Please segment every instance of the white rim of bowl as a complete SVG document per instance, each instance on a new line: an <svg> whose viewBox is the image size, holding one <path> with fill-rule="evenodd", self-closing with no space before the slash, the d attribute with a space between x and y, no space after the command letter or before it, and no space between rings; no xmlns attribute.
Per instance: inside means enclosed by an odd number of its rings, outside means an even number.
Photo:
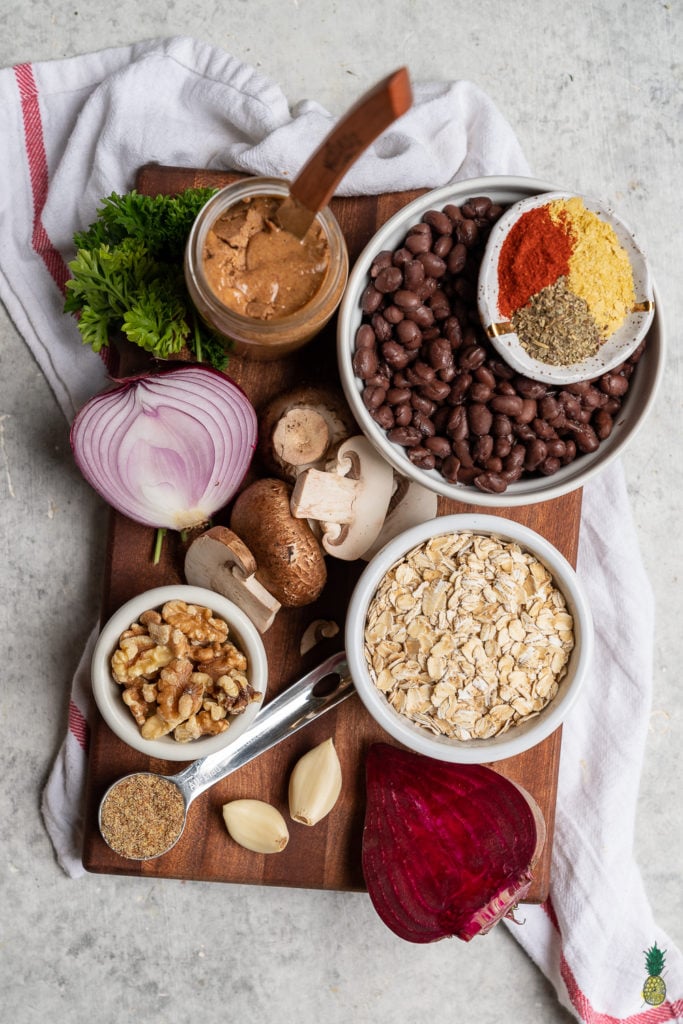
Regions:
<svg viewBox="0 0 683 1024"><path fill-rule="evenodd" d="M249 728L263 704L267 688L268 668L266 652L260 635L250 618L228 599L217 593L204 588L177 583L147 590L124 603L102 626L91 657L91 689L98 709L108 727L126 745L145 755L170 761L192 761L226 748ZM109 661L119 635L147 608L156 608L174 598L210 607L221 617L227 618L216 605L230 606L229 625L240 638L247 636L250 642L249 650L251 666L250 677L259 685L262 680L261 698L245 710L226 732L210 737L204 737L186 744L164 737L154 740L147 740L140 735L139 728L122 701L121 688L111 676ZM118 715L119 705L130 717L130 735L122 736L121 721ZM95 672L105 674L101 687L95 684Z"/></svg>
<svg viewBox="0 0 683 1024"><path fill-rule="evenodd" d="M390 218L370 240L355 261L338 314L337 343L337 359L343 391L361 430L398 473L453 501L486 508L514 508L557 498L580 488L591 478L604 470L634 438L642 427L655 401L663 376L666 359L665 324L656 283L651 276L655 310L648 346L641 360L635 388L630 391L621 413L634 409L634 399L638 398L638 413L633 415L635 422L619 424L619 433L611 436L609 450L602 445L594 455L584 455L550 477L531 479L511 484L503 494L489 494L469 485L451 485L436 471L420 470L409 461L401 447L388 441L386 434L369 415L361 399L361 383L354 375L351 363L355 331L351 324L359 312L358 301L372 261L386 245L386 240L401 228L400 236L411 222L429 209L452 200L460 201L469 196L494 193L508 195L510 199L494 199L501 202L513 202L517 199L546 192L561 191L559 186L534 178L509 176L491 176L456 182L430 191L409 203ZM647 367L653 377L649 395L641 400L635 392Z"/></svg>
<svg viewBox="0 0 683 1024"><path fill-rule="evenodd" d="M565 721L581 692L593 659L594 645L594 625L590 606L582 585L570 563L548 540L524 525L497 515L456 513L412 527L388 543L367 565L356 584L347 611L345 641L347 659L356 690L369 714L392 737L411 749L436 759L456 763L485 763L497 761L522 753L546 739ZM510 730L497 739L460 741L439 737L405 718L393 709L371 680L364 659L364 628L369 606L380 582L388 570L410 550L429 538L455 532L469 532L495 535L520 545L545 564L562 593L573 616L578 650L571 690L558 695L537 717Z"/></svg>
<svg viewBox="0 0 683 1024"><path fill-rule="evenodd" d="M626 360L636 349L651 327L655 312L652 282L648 261L634 234L622 219L605 202L576 192L556 191L527 197L512 205L493 226L483 254L477 290L477 302L480 318L490 342L498 353L515 371L548 384L561 385L594 378L608 372ZM579 363L568 365L545 364L529 355L514 332L491 334L492 325L501 322L498 307L498 259L506 237L514 224L527 212L554 201L573 198L579 198L588 210L595 213L616 232L619 242L628 255L636 288L636 301L651 303L648 310L631 314L638 324L628 341L621 340L629 327L628 322L606 340L597 354Z"/></svg>

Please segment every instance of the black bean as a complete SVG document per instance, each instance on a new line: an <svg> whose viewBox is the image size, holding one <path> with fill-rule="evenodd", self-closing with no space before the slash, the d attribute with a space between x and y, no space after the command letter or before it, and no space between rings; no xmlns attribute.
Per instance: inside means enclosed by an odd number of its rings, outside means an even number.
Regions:
<svg viewBox="0 0 683 1024"><path fill-rule="evenodd" d="M425 279L425 268L420 260L414 259L404 265L403 272L403 281L405 288L412 291L416 291L423 283Z"/></svg>
<svg viewBox="0 0 683 1024"><path fill-rule="evenodd" d="M457 241L463 243L467 249L473 248L478 240L479 234L479 230L476 224L473 220L464 218L455 224L454 233Z"/></svg>
<svg viewBox="0 0 683 1024"><path fill-rule="evenodd" d="M453 238L448 234L444 234L435 240L432 250L436 255L442 259L445 259L448 255L453 247Z"/></svg>
<svg viewBox="0 0 683 1024"><path fill-rule="evenodd" d="M436 379L420 387L421 394L434 402L441 402L445 400L450 393L451 388L449 382Z"/></svg>
<svg viewBox="0 0 683 1024"><path fill-rule="evenodd" d="M426 416L431 417L435 411L436 407L435 401L431 400L422 393L423 389L415 390L411 390L410 399L410 403L414 409Z"/></svg>
<svg viewBox="0 0 683 1024"><path fill-rule="evenodd" d="M471 432L478 435L488 434L492 428L493 415L489 408L483 404L474 402L470 404L467 410L467 418L469 427Z"/></svg>
<svg viewBox="0 0 683 1024"><path fill-rule="evenodd" d="M364 322L358 329L355 336L355 341L356 349L363 348L370 348L374 346L376 341L375 333L370 325Z"/></svg>
<svg viewBox="0 0 683 1024"><path fill-rule="evenodd" d="M540 382L522 376L518 376L514 381L514 385L518 394L524 398L535 399L541 399L547 394L548 386Z"/></svg>
<svg viewBox="0 0 683 1024"><path fill-rule="evenodd" d="M459 405L454 408L447 422L446 429L446 433L454 440L461 440L467 437L469 433L469 428L465 406Z"/></svg>
<svg viewBox="0 0 683 1024"><path fill-rule="evenodd" d="M394 409L394 413L395 425L398 427L406 427L412 422L413 409L409 401L403 403L399 403Z"/></svg>
<svg viewBox="0 0 683 1024"><path fill-rule="evenodd" d="M436 231L439 235L447 235L451 233L453 229L453 224L448 215L441 211L435 210L428 210L423 217L423 221Z"/></svg>
<svg viewBox="0 0 683 1024"><path fill-rule="evenodd" d="M461 368L465 370L474 370L483 364L486 358L486 351L482 346L476 345L469 345L460 350L458 357L458 363Z"/></svg>
<svg viewBox="0 0 683 1024"><path fill-rule="evenodd" d="M378 291L384 294L396 291L403 283L403 274L399 267L392 265L381 270L375 279L374 286Z"/></svg>
<svg viewBox="0 0 683 1024"><path fill-rule="evenodd" d="M472 455L475 462L485 467L487 462L491 457L493 453L494 441L493 437L489 434L484 434L476 438L472 447Z"/></svg>
<svg viewBox="0 0 683 1024"><path fill-rule="evenodd" d="M380 271L386 267L392 265L393 253L391 250L383 250L375 257L370 268L370 278L376 278Z"/></svg>
<svg viewBox="0 0 683 1024"><path fill-rule="evenodd" d="M405 248L414 255L427 252L430 250L432 242L431 233L423 232L410 234L406 239L405 244Z"/></svg>
<svg viewBox="0 0 683 1024"><path fill-rule="evenodd" d="M453 381L451 385L448 400L449 404L454 405L463 401L472 383L472 378L470 374L466 372L460 372Z"/></svg>
<svg viewBox="0 0 683 1024"><path fill-rule="evenodd" d="M408 309L406 312L406 318L414 321L419 327L426 328L431 326L434 322L434 315L430 308L424 305L419 305L414 309Z"/></svg>
<svg viewBox="0 0 683 1024"><path fill-rule="evenodd" d="M386 321L393 325L397 324L404 319L404 311L393 305L388 305L383 311L383 316Z"/></svg>
<svg viewBox="0 0 683 1024"><path fill-rule="evenodd" d="M443 276L447 269L447 265L445 261L434 253L430 251L419 255L418 259L424 268L425 274L431 277L438 278Z"/></svg>
<svg viewBox="0 0 683 1024"><path fill-rule="evenodd" d="M387 435L390 441L404 447L412 447L419 444L422 436L420 432L415 426L405 426L397 427L389 431Z"/></svg>
<svg viewBox="0 0 683 1024"><path fill-rule="evenodd" d="M408 459L414 464L420 468L428 471L434 469L436 465L436 460L435 455L423 446L419 445L410 447L407 452Z"/></svg>
<svg viewBox="0 0 683 1024"><path fill-rule="evenodd" d="M611 415L602 408L596 412L594 419L594 428L598 438L602 441L609 437L613 428L613 419Z"/></svg>
<svg viewBox="0 0 683 1024"><path fill-rule="evenodd" d="M451 457L451 445L448 439L440 435L434 435L436 436L426 437L423 443L424 447L426 448L439 458L445 459Z"/></svg>
<svg viewBox="0 0 683 1024"><path fill-rule="evenodd" d="M378 309L382 302L383 298L382 293L377 290L373 284L369 284L363 293L361 300L361 308L363 313L368 314L374 313Z"/></svg>
<svg viewBox="0 0 683 1024"><path fill-rule="evenodd" d="M385 342L392 338L392 326L378 311L372 315L371 324L378 342Z"/></svg>
<svg viewBox="0 0 683 1024"><path fill-rule="evenodd" d="M460 469L460 462L455 456L451 454L443 460L441 467L441 473L448 482L455 483L458 477L458 473Z"/></svg>
<svg viewBox="0 0 683 1024"><path fill-rule="evenodd" d="M450 344L446 338L438 337L428 343L428 359L431 366L437 371L449 366L453 365L453 356Z"/></svg>
<svg viewBox="0 0 683 1024"><path fill-rule="evenodd" d="M387 404L383 404L376 409L371 410L371 416L383 429L388 430L394 427L395 421L393 412Z"/></svg>
<svg viewBox="0 0 683 1024"><path fill-rule="evenodd" d="M364 380L372 376L376 373L379 363L377 354L375 348L358 348L353 357L352 364L354 372L358 377Z"/></svg>
<svg viewBox="0 0 683 1024"><path fill-rule="evenodd" d="M518 417L522 411L523 407L523 399L517 395L504 394L495 396L491 399L490 406L494 411L505 415L514 418Z"/></svg>
<svg viewBox="0 0 683 1024"><path fill-rule="evenodd" d="M507 487L507 482L501 474L489 472L483 472L474 477L473 483L480 491L491 493L503 493Z"/></svg>
<svg viewBox="0 0 683 1024"><path fill-rule="evenodd" d="M397 405L403 402L410 402L412 391L407 387L403 388L393 387L386 392L386 400L389 405Z"/></svg>
<svg viewBox="0 0 683 1024"><path fill-rule="evenodd" d="M379 386L369 386L364 389L362 397L365 405L369 410L376 409L385 402L386 396L386 390Z"/></svg>
<svg viewBox="0 0 683 1024"><path fill-rule="evenodd" d="M412 349L418 348L422 340L422 336L418 325L411 320L404 319L400 323L396 325L395 332L396 337L400 343Z"/></svg>
<svg viewBox="0 0 683 1024"><path fill-rule="evenodd" d="M403 369L407 367L411 360L411 354L405 348L394 341L386 341L381 348L382 356L390 368Z"/></svg>

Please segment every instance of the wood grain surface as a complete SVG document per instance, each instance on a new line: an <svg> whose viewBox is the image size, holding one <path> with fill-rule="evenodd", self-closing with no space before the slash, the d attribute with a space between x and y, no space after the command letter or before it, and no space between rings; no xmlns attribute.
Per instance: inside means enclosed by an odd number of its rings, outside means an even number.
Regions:
<svg viewBox="0 0 683 1024"><path fill-rule="evenodd" d="M167 855L149 862L126 861L112 852L101 839L97 825L97 806L107 786L129 771L148 770L170 774L183 767L145 757L120 742L96 714L90 735L83 854L84 866L92 872L351 891L362 891L361 844L365 802L364 761L370 743L388 738L354 695L337 708L217 784L193 803L183 837ZM345 783L339 801L329 816L312 829L290 821L290 842L282 854L266 856L245 851L229 840L221 818L222 803L241 797L256 797L273 803L286 813L288 776L299 755L331 735L341 761ZM299 655L299 639L309 622L320 617L338 622L341 636L348 598L365 563L348 563L329 558L329 582L317 603L300 609L283 609L264 638L269 664L268 701L329 654L343 647L339 637L322 643L303 659ZM154 531L111 512L101 614L105 620L126 600L149 588L182 580L184 547L178 535L167 535L160 563L152 565ZM273 394L306 379L337 381L334 320L312 344L284 360L271 363L251 363L231 357L228 372L245 390L258 410ZM538 801L546 821L548 840L527 901L543 901L548 892L561 738L560 730L523 755L493 764L492 768L524 786ZM577 551L582 493L575 491L561 498L518 508L485 509L489 513L517 520L546 536L575 566ZM374 196L335 198L331 204L345 234L352 262L380 225L421 192L404 192ZM174 193L190 186L223 186L237 176L222 172L148 165L139 171L137 189L146 194ZM439 498L439 514L482 509ZM255 463L244 485L260 473Z"/></svg>

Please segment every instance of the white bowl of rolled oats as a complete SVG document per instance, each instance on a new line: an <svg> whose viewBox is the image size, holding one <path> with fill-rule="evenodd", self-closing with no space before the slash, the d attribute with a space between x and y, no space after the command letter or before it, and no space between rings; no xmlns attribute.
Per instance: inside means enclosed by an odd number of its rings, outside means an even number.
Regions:
<svg viewBox="0 0 683 1024"><path fill-rule="evenodd" d="M578 696L591 662L593 647L593 623L588 603L576 573L560 552L540 535L517 522L496 515L456 514L425 522L398 535L369 562L353 592L346 620L346 652L355 687L370 714L393 738L413 750L441 760L462 763L488 763L520 754L548 737L561 725Z"/></svg>
<svg viewBox="0 0 683 1024"><path fill-rule="evenodd" d="M98 708L109 728L126 744L145 755L170 761L191 761L223 749L248 730L264 700L268 674L267 657L260 635L250 619L233 602L208 589L184 585L173 585L148 590L124 604L104 626L95 645L91 665L93 695Z"/></svg>

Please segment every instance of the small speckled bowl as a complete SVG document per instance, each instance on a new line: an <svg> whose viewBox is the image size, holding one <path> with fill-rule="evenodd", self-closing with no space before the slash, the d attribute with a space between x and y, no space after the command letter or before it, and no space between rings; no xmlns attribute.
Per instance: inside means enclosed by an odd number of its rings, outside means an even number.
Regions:
<svg viewBox="0 0 683 1024"><path fill-rule="evenodd" d="M125 603L104 625L95 646L91 663L92 690L96 704L107 725L124 743L143 754L168 761L191 761L226 748L239 736L249 729L262 705L266 690L268 673L267 656L259 633L248 617L238 607L221 595L207 589L184 585L171 585L146 591ZM229 636L246 656L248 664L247 677L260 696L231 721L229 728L220 734L181 743L166 735L152 741L144 738L128 707L122 701L122 687L113 678L110 662L121 634L147 609L160 609L168 600L178 600L211 608L215 615L228 623Z"/></svg>
<svg viewBox="0 0 683 1024"><path fill-rule="evenodd" d="M478 287L478 306L480 317L489 338L500 356L518 372L532 379L559 385L592 379L615 368L634 352L651 326L655 307L652 283L646 258L626 225L605 205L595 200L580 196L584 206L613 228L619 243L628 255L633 276L636 304L621 326L605 340L595 355L574 364L558 365L543 362L531 356L521 343L510 322L500 315L498 267L501 250L511 230L524 214L557 200L571 199L577 194L566 192L549 192L519 201L507 210L492 228L481 264Z"/></svg>
<svg viewBox="0 0 683 1024"><path fill-rule="evenodd" d="M500 516L473 514L457 514L438 518L409 529L389 542L368 564L354 588L346 619L345 647L349 666L355 687L368 712L389 735L413 751L444 761L456 763L487 763L518 755L545 739L560 726L577 700L591 665L594 643L594 631L591 611L581 583L573 569L561 553L539 534L523 525ZM567 671L554 698L539 714L489 739L459 740L438 735L412 721L394 709L372 680L365 658L365 627L369 608L377 589L388 570L416 546L430 538L446 534L463 532L494 536L518 544L521 549L534 555L551 573L555 586L564 596L567 608L574 620L574 647L569 659Z"/></svg>

